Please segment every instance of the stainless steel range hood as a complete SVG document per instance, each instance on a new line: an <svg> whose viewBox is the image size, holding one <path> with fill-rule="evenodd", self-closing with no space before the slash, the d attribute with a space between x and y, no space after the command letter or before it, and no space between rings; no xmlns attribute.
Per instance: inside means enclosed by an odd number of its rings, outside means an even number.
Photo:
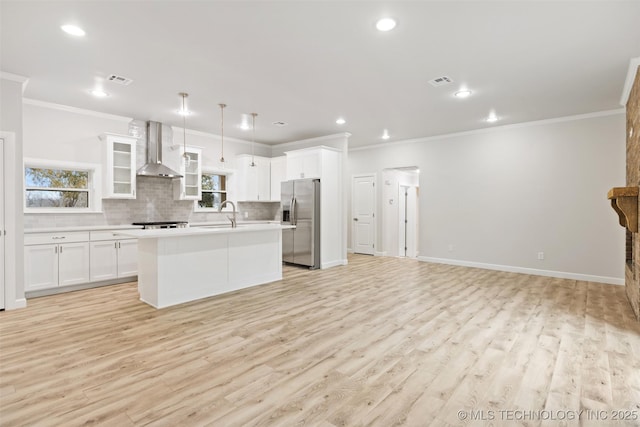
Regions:
<svg viewBox="0 0 640 427"><path fill-rule="evenodd" d="M136 172L138 176L156 177L172 179L183 177L179 173L162 164L162 123L158 122L150 121L147 124L147 163Z"/></svg>

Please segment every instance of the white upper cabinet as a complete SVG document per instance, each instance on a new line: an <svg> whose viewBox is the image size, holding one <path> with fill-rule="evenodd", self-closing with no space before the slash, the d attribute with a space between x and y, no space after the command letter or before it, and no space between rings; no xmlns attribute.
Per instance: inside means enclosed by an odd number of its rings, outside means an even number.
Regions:
<svg viewBox="0 0 640 427"><path fill-rule="evenodd" d="M322 148L313 148L309 149L303 149L286 152L286 173L287 179L320 178L322 173Z"/></svg>
<svg viewBox="0 0 640 427"><path fill-rule="evenodd" d="M270 197L272 201L280 201L281 195L281 183L287 180L287 176L286 173L287 169L287 165L286 156L282 156L278 157L270 158L271 170L270 178L271 184L271 188Z"/></svg>
<svg viewBox="0 0 640 427"><path fill-rule="evenodd" d="M136 138L128 136L106 133L100 136L104 147L103 152L103 167L105 175L103 179L103 198L135 199L136 186Z"/></svg>
<svg viewBox="0 0 640 427"><path fill-rule="evenodd" d="M186 146L186 152L189 157L188 163L184 161L185 148L179 147L180 159L180 166L179 171L183 178L173 180L174 192L174 199L179 200L200 200L202 193L201 181L202 179L202 150L198 148Z"/></svg>
<svg viewBox="0 0 640 427"><path fill-rule="evenodd" d="M247 155L244 154L236 156L236 163L237 167L236 176L236 193L238 201L270 201L271 178L270 173L271 167L269 158ZM251 166L252 160L255 165Z"/></svg>

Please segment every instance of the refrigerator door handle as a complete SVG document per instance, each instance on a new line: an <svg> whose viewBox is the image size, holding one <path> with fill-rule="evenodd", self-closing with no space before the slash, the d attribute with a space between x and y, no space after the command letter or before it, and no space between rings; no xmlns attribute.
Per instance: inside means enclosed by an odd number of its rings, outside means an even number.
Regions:
<svg viewBox="0 0 640 427"><path fill-rule="evenodd" d="M291 220L291 224L293 225L297 225L297 211L296 213L297 207L297 202L294 196L291 201L291 214L290 212Z"/></svg>

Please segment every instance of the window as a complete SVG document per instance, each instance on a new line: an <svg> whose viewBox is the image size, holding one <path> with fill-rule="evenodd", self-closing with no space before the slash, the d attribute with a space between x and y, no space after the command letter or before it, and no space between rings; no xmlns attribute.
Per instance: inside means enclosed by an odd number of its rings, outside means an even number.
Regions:
<svg viewBox="0 0 640 427"><path fill-rule="evenodd" d="M198 210L215 210L219 209L220 204L226 200L227 200L227 176L224 174L202 172L202 198L197 203Z"/></svg>
<svg viewBox="0 0 640 427"><path fill-rule="evenodd" d="M88 188L89 178L89 171L54 169L49 169L26 167L25 171L26 193L26 207L31 208L89 208L89 192Z"/></svg>
<svg viewBox="0 0 640 427"><path fill-rule="evenodd" d="M99 165L37 160L25 160L24 175L24 202L25 212L33 213L38 212L97 212L100 208L100 195L93 187L93 181L99 179Z"/></svg>

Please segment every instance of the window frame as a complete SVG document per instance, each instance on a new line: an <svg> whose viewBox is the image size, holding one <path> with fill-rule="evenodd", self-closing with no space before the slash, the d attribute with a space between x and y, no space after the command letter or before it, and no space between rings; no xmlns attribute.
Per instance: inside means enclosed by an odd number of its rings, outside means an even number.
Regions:
<svg viewBox="0 0 640 427"><path fill-rule="evenodd" d="M233 171L229 170L225 170L208 168L202 168L201 176L208 175L225 175L225 188L226 186L225 192L227 197L226 200L231 200L230 196L233 192L231 189ZM217 208L204 207L200 207L199 203L202 199L202 195L206 192L212 192L207 190L201 189L201 198L194 201L194 212L218 212ZM231 212L234 210L229 203L222 210L222 212Z"/></svg>
<svg viewBox="0 0 640 427"><path fill-rule="evenodd" d="M100 164L42 159L30 158L23 158L22 172L23 186L22 190L23 196L23 213L30 213L102 213L102 187L101 183L102 173ZM26 180L26 168L80 171L88 173L88 181L86 189L62 189L65 191L88 191L88 207L84 208L54 207L27 207L27 187ZM46 189L57 190L61 189L52 187Z"/></svg>

